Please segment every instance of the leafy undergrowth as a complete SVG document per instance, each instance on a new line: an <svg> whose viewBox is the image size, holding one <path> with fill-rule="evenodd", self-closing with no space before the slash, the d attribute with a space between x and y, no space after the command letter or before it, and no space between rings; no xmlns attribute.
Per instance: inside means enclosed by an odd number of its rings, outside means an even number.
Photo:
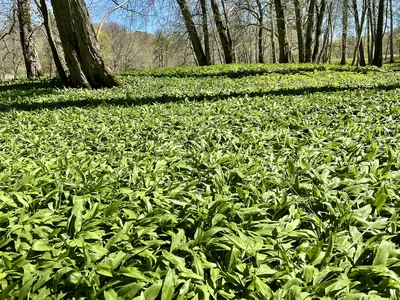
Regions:
<svg viewBox="0 0 400 300"><path fill-rule="evenodd" d="M202 69L179 69L160 71L132 72L123 76L125 87L95 91L54 88L55 82L9 83L0 86L0 299L337 299L398 299L400 295L400 240L399 229L400 143L400 76L398 72L331 67L292 66L254 66L210 67ZM247 71L238 76L227 75L240 68ZM266 71L251 71L253 67Z"/></svg>

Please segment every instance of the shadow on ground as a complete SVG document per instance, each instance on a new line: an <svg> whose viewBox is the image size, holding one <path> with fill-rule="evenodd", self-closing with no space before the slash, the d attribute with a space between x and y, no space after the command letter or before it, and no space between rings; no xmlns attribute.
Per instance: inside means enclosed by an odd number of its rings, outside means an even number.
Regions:
<svg viewBox="0 0 400 300"><path fill-rule="evenodd" d="M63 87L63 86L60 80L56 78L52 78L54 79L46 79L34 81L16 81L0 82L0 93L7 91L16 90L20 91L25 90L27 91L41 89L50 89L59 88Z"/></svg>
<svg viewBox="0 0 400 300"><path fill-rule="evenodd" d="M24 111L32 111L44 109L54 110L57 109L73 107L95 107L103 105L131 106L151 104L154 103L165 103L191 101L209 101L224 100L235 97L242 97L247 96L251 97L264 96L297 95L317 93L330 93L334 92L358 90L361 88L357 87L336 87L327 86L323 87L313 87L293 89L283 89L260 92L237 92L214 95L208 95L202 94L194 96L179 96L163 95L151 97L122 97L112 98L107 100L86 98L79 100L71 100L56 102L23 102L25 103L17 102L5 104L0 103L0 112L5 112L13 110ZM381 85L368 88L363 86L362 90L379 90L386 91L400 89L400 85Z"/></svg>
<svg viewBox="0 0 400 300"><path fill-rule="evenodd" d="M273 74L290 75L305 73L311 73L315 71L328 71L343 72L364 73L377 70L369 68L357 68L339 67L331 69L322 65L318 66L307 66L292 68L273 69L261 68L263 67L257 68L258 67L248 69L244 68L222 70L218 70L209 72L190 72L183 70L172 70L169 72L162 72L158 73L157 71L151 72L128 72L120 74L124 76L155 77L160 78L167 77L184 78L193 77L197 78L208 77L217 77L240 78L249 76Z"/></svg>

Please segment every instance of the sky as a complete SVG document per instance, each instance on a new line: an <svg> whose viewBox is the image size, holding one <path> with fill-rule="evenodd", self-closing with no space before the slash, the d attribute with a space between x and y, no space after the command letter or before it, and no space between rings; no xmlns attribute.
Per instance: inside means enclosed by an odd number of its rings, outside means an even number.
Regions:
<svg viewBox="0 0 400 300"><path fill-rule="evenodd" d="M132 0L125 7L135 11L134 12L123 10L125 9L118 9L111 14L107 20L115 22L128 28L133 31L145 31L150 33L154 33L159 29L166 29L174 18L176 18L177 14L176 7L172 3L173 0ZM110 0L86 0L92 20L96 23L100 23L110 10L117 5ZM118 0L118 3L122 3L124 0Z"/></svg>

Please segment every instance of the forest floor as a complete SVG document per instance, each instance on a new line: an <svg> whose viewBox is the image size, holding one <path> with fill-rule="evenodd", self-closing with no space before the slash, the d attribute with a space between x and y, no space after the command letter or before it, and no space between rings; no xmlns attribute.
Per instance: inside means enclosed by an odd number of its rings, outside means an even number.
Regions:
<svg viewBox="0 0 400 300"><path fill-rule="evenodd" d="M127 72L121 75L124 87L99 90L65 89L56 80L16 81L0 84L0 299L239 299L397 299L400 295L400 142L400 72L383 69L304 65L237 65Z"/></svg>

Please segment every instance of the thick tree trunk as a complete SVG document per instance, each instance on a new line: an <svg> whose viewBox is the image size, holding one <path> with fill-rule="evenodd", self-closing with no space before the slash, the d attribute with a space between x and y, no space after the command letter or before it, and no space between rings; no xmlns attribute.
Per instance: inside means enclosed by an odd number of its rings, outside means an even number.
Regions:
<svg viewBox="0 0 400 300"><path fill-rule="evenodd" d="M372 65L376 66L381 67L383 63L383 37L384 17L384 11L385 1L383 0L379 0L378 17L377 29L376 31L375 50L374 57Z"/></svg>
<svg viewBox="0 0 400 300"><path fill-rule="evenodd" d="M201 9L202 13L202 24L204 39L204 48L206 63L207 65L211 65L211 59L210 42L208 25L207 8L206 0L200 0Z"/></svg>
<svg viewBox="0 0 400 300"><path fill-rule="evenodd" d="M187 0L177 0L178 3L184 20L189 37L191 41L196 58L199 65L202 66L207 65L207 60L201 44L201 42L194 24Z"/></svg>
<svg viewBox="0 0 400 300"><path fill-rule="evenodd" d="M227 35L227 29L223 22L221 14L219 9L217 0L211 0L211 5L216 25L217 29L221 42L221 43L225 58L225 62L228 64L233 63L235 62L232 48Z"/></svg>
<svg viewBox="0 0 400 300"><path fill-rule="evenodd" d="M275 30L273 12L273 4L271 0L270 5L270 10L271 28L271 47L272 59L272 63L276 63L277 62L276 55L275 36Z"/></svg>
<svg viewBox="0 0 400 300"><path fill-rule="evenodd" d="M96 38L93 26L90 19L86 5L84 0L51 0L53 10L64 51L66 62L70 72L70 85L74 87L100 88L105 87L112 87L120 84L117 79L105 65L100 50L98 42Z"/></svg>
<svg viewBox="0 0 400 300"><path fill-rule="evenodd" d="M38 4L38 6L42 14L44 22L44 25L48 41L52 54L53 58L57 71L58 74L63 83L66 84L68 83L68 79L62 64L56 45L54 41L53 35L51 27L50 17L49 17L47 5L45 0L40 0L40 4Z"/></svg>
<svg viewBox="0 0 400 300"><path fill-rule="evenodd" d="M275 8L277 20L278 39L279 47L279 62L282 63L288 63L290 62L289 47L285 17L284 10L281 0L275 0Z"/></svg>
<svg viewBox="0 0 400 300"><path fill-rule="evenodd" d="M326 6L326 0L321 0L320 6L319 7L317 3L317 19L316 30L314 48L312 57L312 61L315 62L316 62L318 56L320 39L322 32L322 25L324 17Z"/></svg>
<svg viewBox="0 0 400 300"><path fill-rule="evenodd" d="M394 63L394 30L393 11L393 0L389 0L389 4L390 22L390 34L389 38L390 48L390 58L389 63Z"/></svg>
<svg viewBox="0 0 400 300"><path fill-rule="evenodd" d="M20 33L20 39L23 53L27 76L29 78L36 77L41 75L41 67L39 58L36 50L36 46L33 35L33 30L32 26L31 17L30 0L17 0L18 13L18 17Z"/></svg>
<svg viewBox="0 0 400 300"><path fill-rule="evenodd" d="M296 28L298 44L298 50L299 62L302 63L305 61L304 45L303 26L303 18L301 10L302 6L301 0L294 0L295 11L296 23Z"/></svg>
<svg viewBox="0 0 400 300"><path fill-rule="evenodd" d="M305 52L305 62L311 62L312 60L312 46L313 36L314 18L315 0L310 0L308 12L307 25L306 35Z"/></svg>
<svg viewBox="0 0 400 300"><path fill-rule="evenodd" d="M341 58L341 65L345 65L346 64L347 50L347 43L348 23L348 0L343 0L342 7L342 39Z"/></svg>

